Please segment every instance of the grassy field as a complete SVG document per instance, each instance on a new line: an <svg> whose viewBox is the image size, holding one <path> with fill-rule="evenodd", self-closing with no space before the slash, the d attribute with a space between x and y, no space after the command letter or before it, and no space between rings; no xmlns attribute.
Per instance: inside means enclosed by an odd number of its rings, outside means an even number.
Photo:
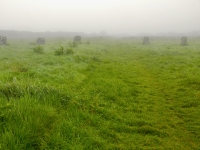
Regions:
<svg viewBox="0 0 200 150"><path fill-rule="evenodd" d="M46 39L46 43L43 47L43 53L37 53L33 51L34 45L30 45L28 40L10 40L8 46L0 46L0 150L53 150L57 149L68 150L95 150L117 149L144 150L200 150L200 144L200 39L196 39L188 38L189 46L180 46L180 39L158 38L150 38L151 44L145 46L141 44L142 40L139 38L126 38L122 39L112 38L94 38L92 39L83 39L82 43L73 48L73 54L55 55L55 51L61 46L65 49L69 48L70 43L70 39Z"/></svg>

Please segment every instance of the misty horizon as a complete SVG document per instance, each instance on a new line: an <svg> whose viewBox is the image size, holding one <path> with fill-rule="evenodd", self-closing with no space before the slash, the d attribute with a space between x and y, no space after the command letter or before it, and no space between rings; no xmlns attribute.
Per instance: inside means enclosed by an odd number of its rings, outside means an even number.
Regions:
<svg viewBox="0 0 200 150"><path fill-rule="evenodd" d="M87 0L83 1L79 0L70 1L60 0L44 0L40 1L22 0L14 1L16 0L2 0L1 3L0 8L4 15L1 16L1 21L0 30L14 30L19 31L42 32L82 32L88 34L93 34L105 33L109 35L118 34L126 34L135 35L143 33L154 34L170 32L181 33L186 33L200 30L200 21L199 17L200 11L200 0L178 0L174 1L170 0L153 0L149 1L145 0L141 1L135 0L126 0L122 1L118 0L95 0L97 1Z"/></svg>

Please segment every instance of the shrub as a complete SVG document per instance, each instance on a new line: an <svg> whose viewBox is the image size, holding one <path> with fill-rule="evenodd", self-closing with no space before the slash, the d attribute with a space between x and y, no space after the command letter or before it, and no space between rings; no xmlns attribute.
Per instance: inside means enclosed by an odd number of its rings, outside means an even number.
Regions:
<svg viewBox="0 0 200 150"><path fill-rule="evenodd" d="M64 53L64 49L61 45L60 48L55 51L55 55L59 56L57 55L63 55Z"/></svg>
<svg viewBox="0 0 200 150"><path fill-rule="evenodd" d="M44 53L43 48L43 47L39 45L40 46L37 46L33 47L34 52L38 53L42 54L40 53Z"/></svg>
<svg viewBox="0 0 200 150"><path fill-rule="evenodd" d="M63 54L69 55L74 53L73 49L71 47L69 48L64 49L63 45L62 47L61 45L60 48L55 51L55 55L58 55L56 56L61 55L65 55Z"/></svg>
<svg viewBox="0 0 200 150"><path fill-rule="evenodd" d="M72 48L67 48L66 50L66 54L69 55L69 54L73 54L74 52Z"/></svg>

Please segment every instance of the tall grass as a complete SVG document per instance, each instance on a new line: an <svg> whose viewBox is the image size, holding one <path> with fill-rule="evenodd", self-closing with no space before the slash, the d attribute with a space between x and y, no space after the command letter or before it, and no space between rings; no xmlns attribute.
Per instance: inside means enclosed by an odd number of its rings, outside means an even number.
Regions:
<svg viewBox="0 0 200 150"><path fill-rule="evenodd" d="M11 41L9 46L0 47L0 70L0 149L92 149L178 149L200 149L200 118L199 85L200 81L199 74L200 74L199 67L200 54L198 48L200 45L197 39L188 39L189 45L181 47L179 39L155 38L150 40L150 44L146 46L142 45L142 39L138 38L126 38L122 39L112 38L95 38L85 40L91 42L73 47L73 55L62 55L67 52L70 41L69 39L61 39L52 40L44 46L45 52L42 56L33 52L33 45L29 45L28 42ZM63 46L63 54L59 56L54 56L59 46Z"/></svg>

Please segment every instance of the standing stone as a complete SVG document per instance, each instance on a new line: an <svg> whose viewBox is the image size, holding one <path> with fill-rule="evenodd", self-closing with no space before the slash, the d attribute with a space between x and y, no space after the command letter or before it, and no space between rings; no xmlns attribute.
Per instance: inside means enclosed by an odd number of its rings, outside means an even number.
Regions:
<svg viewBox="0 0 200 150"><path fill-rule="evenodd" d="M184 35L181 39L181 45L184 46L188 45L187 41L187 37L185 36Z"/></svg>
<svg viewBox="0 0 200 150"><path fill-rule="evenodd" d="M45 43L45 39L43 38L37 38L36 43L36 44L40 45L44 45Z"/></svg>
<svg viewBox="0 0 200 150"><path fill-rule="evenodd" d="M149 37L145 36L143 39L143 43L142 44L144 45L149 44Z"/></svg>
<svg viewBox="0 0 200 150"><path fill-rule="evenodd" d="M0 45L7 45L7 38L4 36L0 36Z"/></svg>
<svg viewBox="0 0 200 150"><path fill-rule="evenodd" d="M74 43L80 43L81 41L81 36L75 36L74 39Z"/></svg>

